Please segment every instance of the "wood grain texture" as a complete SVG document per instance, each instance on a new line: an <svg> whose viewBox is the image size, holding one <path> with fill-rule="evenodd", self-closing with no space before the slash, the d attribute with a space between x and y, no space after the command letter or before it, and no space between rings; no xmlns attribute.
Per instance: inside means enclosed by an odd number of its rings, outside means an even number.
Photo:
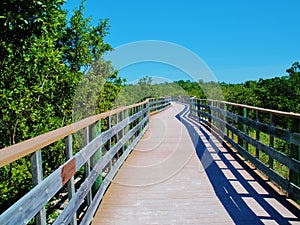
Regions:
<svg viewBox="0 0 300 225"><path fill-rule="evenodd" d="M299 218L289 210L270 194L249 173L222 145L219 141L203 127L178 116L184 106L177 104L173 104L169 109L151 117L149 129L122 166L105 194L94 218L92 224L231 224L261 224L265 223L280 224L298 224Z"/></svg>
<svg viewBox="0 0 300 225"><path fill-rule="evenodd" d="M148 99L143 102L129 106L119 108L114 110L89 117L85 119L64 127L58 129L38 136L20 143L16 144L0 150L0 167L4 166L21 158L55 142L69 135L98 121L103 118L105 118L111 115L114 115L125 110L133 108L139 106L147 104L149 101Z"/></svg>
<svg viewBox="0 0 300 225"><path fill-rule="evenodd" d="M174 116L182 110L183 106L176 106L153 116L150 121L150 127L142 139L125 162L116 176L104 197L92 224L185 224L192 223L197 224L210 222L228 224L233 224L231 219L216 196L211 186L202 166L199 161L192 143L187 132L181 124Z"/></svg>

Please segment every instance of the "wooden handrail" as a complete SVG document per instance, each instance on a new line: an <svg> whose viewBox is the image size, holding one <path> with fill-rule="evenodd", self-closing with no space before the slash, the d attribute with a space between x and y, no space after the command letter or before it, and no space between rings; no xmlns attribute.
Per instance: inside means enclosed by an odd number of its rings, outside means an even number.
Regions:
<svg viewBox="0 0 300 225"><path fill-rule="evenodd" d="M265 113L270 113L275 115L284 116L292 118L300 118L300 114L298 113L290 112L286 112L277 110L269 109L258 107L241 104L224 101L215 100L209 99L194 99L197 100L204 100L214 102L222 103L228 105L244 108L251 110L259 111Z"/></svg>
<svg viewBox="0 0 300 225"><path fill-rule="evenodd" d="M250 161L255 166L272 180L280 186L296 200L300 200L300 185L298 178L300 175L300 159L298 153L300 146L300 114L268 109L223 101L207 99L185 98L179 98L190 105L190 117L195 120L208 126L212 132L216 133L221 136L224 140L236 149L245 159ZM288 129L283 129L274 122L274 115L288 118L292 124ZM276 149L274 138L276 138L290 144L290 155ZM282 165L286 166L288 171L289 177L284 177L280 171L274 168L274 162L275 160ZM258 112L269 115L269 122L260 121ZM260 139L260 132L268 136L268 143L264 142ZM250 118L248 114L250 110L256 111L256 118ZM259 154L264 153L268 158L268 162L262 161ZM249 146L253 146L254 153L249 152ZM248 133L250 128L256 137Z"/></svg>
<svg viewBox="0 0 300 225"><path fill-rule="evenodd" d="M113 110L93 116L87 118L72 124L44 134L9 147L0 150L0 166L6 165L31 153L35 153L36 160L32 162L32 176L35 177L39 176L39 180L33 178L35 187L32 189L0 215L0 224L20 224L27 223L35 216L37 224L46 224L46 218L45 207L52 197L60 191L67 184L67 191L69 195L68 204L55 220L53 224L69 224L72 220L75 225L78 218L77 211L82 204L87 209L82 219L85 224L89 224L109 184L128 155L141 138L148 128L150 111L149 99L142 102ZM66 162L61 165L46 177L43 177L41 154L43 148L63 138L67 138L66 147ZM72 139L72 134L84 128L85 136L85 146L83 147L73 155ZM96 122L104 118L108 118L108 129L94 135L90 133ZM75 191L74 175L84 166L86 177L80 177L82 183L79 189ZM170 103L169 97L167 103L159 100L157 106L152 110L161 110L161 107L167 108ZM102 152L105 144L109 145L108 149ZM111 122L113 117L116 122ZM91 195L93 191L95 196Z"/></svg>
<svg viewBox="0 0 300 225"><path fill-rule="evenodd" d="M0 168L25 156L32 153L61 139L66 137L71 134L96 122L103 118L113 115L125 110L139 106L140 106L149 102L149 98L144 101L139 103L124 107L119 108L106 112L97 115L91 116L82 120L66 126L60 128L46 133L27 140L8 147L4 148L0 150Z"/></svg>

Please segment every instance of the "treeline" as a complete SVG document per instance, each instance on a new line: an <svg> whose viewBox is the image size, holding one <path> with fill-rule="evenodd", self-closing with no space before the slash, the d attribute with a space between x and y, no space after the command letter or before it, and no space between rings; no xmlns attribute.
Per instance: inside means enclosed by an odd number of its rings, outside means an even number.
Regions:
<svg viewBox="0 0 300 225"><path fill-rule="evenodd" d="M205 82L201 81L197 82L185 81L181 80L175 82L187 92L189 96L195 96L199 98L203 98L222 99L226 101L232 102L265 108L278 110L282 111L300 113L300 64L296 61L287 71L288 75L269 79L260 79L257 81L249 81L239 84L233 84L210 82Z"/></svg>
<svg viewBox="0 0 300 225"><path fill-rule="evenodd" d="M135 84L123 85L123 86L117 96L114 105L116 107L135 103L143 100L147 98L152 98L164 96L194 96L198 98L207 99L224 100L230 102L283 111L299 113L300 111L300 64L296 61L287 71L288 75L269 79L260 79L257 81L248 81L238 84L229 84L222 82L211 82L183 80L175 81L171 83L153 83L152 78L147 76L142 78Z"/></svg>

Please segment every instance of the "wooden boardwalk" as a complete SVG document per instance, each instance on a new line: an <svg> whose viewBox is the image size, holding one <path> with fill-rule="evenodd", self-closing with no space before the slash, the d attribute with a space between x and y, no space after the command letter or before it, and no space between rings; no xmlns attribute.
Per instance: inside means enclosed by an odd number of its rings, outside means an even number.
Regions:
<svg viewBox="0 0 300 225"><path fill-rule="evenodd" d="M170 108L151 117L149 129L125 162L110 185L99 207L92 224L208 224L299 224L299 211L278 195L274 195L274 191L264 185L252 171L248 171L237 157L229 151L212 135L204 128L186 117L188 109L183 105L173 103Z"/></svg>

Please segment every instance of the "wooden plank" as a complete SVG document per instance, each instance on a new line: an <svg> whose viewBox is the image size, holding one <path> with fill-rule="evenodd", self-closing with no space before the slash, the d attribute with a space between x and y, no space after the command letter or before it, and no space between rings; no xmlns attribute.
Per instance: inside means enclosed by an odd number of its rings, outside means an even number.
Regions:
<svg viewBox="0 0 300 225"><path fill-rule="evenodd" d="M199 161L188 133L175 116L184 107L182 106L175 109L172 107L165 111L152 117L150 124L150 128L127 159L112 182L105 195L93 220L92 224L186 224L190 223L197 224L205 223L206 224L233 224L233 222L217 198ZM159 166L161 162L166 162L170 153L173 162L168 161L165 167ZM158 165L157 169L147 169L148 162L152 165ZM152 184L151 179L161 178L163 179ZM160 142L161 138L168 143Z"/></svg>
<svg viewBox="0 0 300 225"><path fill-rule="evenodd" d="M72 134L66 138L66 159L69 160L73 158L73 147ZM70 180L69 180L67 184L68 196L68 200L72 199L75 194L75 183L74 176L72 176ZM74 214L72 219L70 223L70 225L77 225L77 216L78 215Z"/></svg>
<svg viewBox="0 0 300 225"><path fill-rule="evenodd" d="M285 190L292 195L298 199L300 195L300 188L283 177L271 168L270 168L263 163L257 158L254 157L248 152L240 145L234 142L233 140L226 136L225 132L223 132L216 127L215 130L218 133L227 141L235 147L239 152L244 157L251 162L260 170L268 176ZM257 148L263 151L270 156L270 157L287 166L290 170L295 171L298 175L300 172L300 161L289 157L273 148L272 146L268 146L251 137L226 122L226 128L235 133L238 137ZM234 120L237 122L241 122L248 125L253 125L252 122L255 124L257 124L267 129L263 129L264 132L279 135L279 133L291 134L287 131L271 126L261 123L258 121L252 121L252 120L230 112L227 112L227 115L230 115L230 119ZM212 115L207 115L208 117L219 122L221 119L216 116ZM222 111L222 109L212 106L216 111ZM291 136L294 134L298 135L298 133L292 133ZM205 115L205 112L199 112ZM193 115L195 119L198 116ZM199 110L194 110L192 111L196 112Z"/></svg>
<svg viewBox="0 0 300 225"><path fill-rule="evenodd" d="M72 158L69 162L62 167L61 172L62 186L64 186L73 176L76 172L76 158Z"/></svg>
<svg viewBox="0 0 300 225"><path fill-rule="evenodd" d="M76 212L79 207L86 196L90 191L93 185L100 173L117 152L133 135L147 120L147 118L143 118L145 119L142 121L136 126L125 136L116 143L105 155L101 158L90 172L89 175L81 185L74 197L70 200L68 205L58 217L53 224L56 225L64 224L68 224L71 220L73 216ZM139 140L140 139L135 138L135 142L136 144ZM92 203L92 198L91 201L89 205L93 204ZM119 165L123 162L119 161Z"/></svg>
<svg viewBox="0 0 300 225"><path fill-rule="evenodd" d="M228 124L226 125L227 129L228 129L234 133L239 137L258 149L262 150L262 151L270 156L274 159L286 166L290 169L296 172L296 173L300 173L300 161L294 159L289 157L283 153L279 151L278 151L272 147L268 146L249 136L240 131L232 126Z"/></svg>
<svg viewBox="0 0 300 225"><path fill-rule="evenodd" d="M30 221L31 218L44 207L49 200L59 191L62 186L63 181L61 176L63 167L68 164L72 160L76 159L76 170L77 172L95 152L103 144L114 134L119 131L123 128L131 121L137 118L135 114L128 120L124 120L124 122L116 125L112 127L110 131L104 132L92 141L79 152L71 159L61 166L51 174L37 186L28 193L0 216L0 224L7 224L3 221L8 222L7 219L13 217L13 219L10 219L8 224L19 224L24 222L22 221ZM133 129L135 132L142 125L140 125ZM145 117L144 123L147 119Z"/></svg>
<svg viewBox="0 0 300 225"><path fill-rule="evenodd" d="M277 127L273 125L266 124L258 121L259 120L251 120L253 119L243 117L232 112L226 111L216 107L211 107L216 111L221 112L226 114L226 117L236 122L236 123L240 123L248 126L256 130L258 130L265 133L291 143L300 146L300 133L292 132Z"/></svg>
<svg viewBox="0 0 300 225"><path fill-rule="evenodd" d="M0 225L4 225L27 224L45 205L56 193L61 187L61 168L59 168L41 182L41 184L35 187L12 206L10 208L0 215Z"/></svg>
<svg viewBox="0 0 300 225"><path fill-rule="evenodd" d="M148 126L146 126L143 130L143 132L134 140L132 144L130 144L124 153L117 162L114 166L112 166L110 171L107 175L105 179L103 181L99 189L96 194L90 207L88 208L86 213L80 224L84 225L86 224L90 224L97 209L104 195L104 194L115 175L122 164L136 145L137 143L142 137L148 128Z"/></svg>
<svg viewBox="0 0 300 225"><path fill-rule="evenodd" d="M42 182L43 178L43 174L42 159L41 150L39 150L35 152L31 158L32 170L32 176L33 186L37 186L38 185ZM38 213L35 217L36 223L36 225L46 225L46 211L44 206Z"/></svg>
<svg viewBox="0 0 300 225"><path fill-rule="evenodd" d="M266 175L272 180L280 186L290 194L291 194L297 198L300 199L300 188L294 184L289 182L286 178L283 177L275 171L267 166L259 160L253 156L239 145L226 136L223 138L230 143L234 148L238 150L239 154L240 154L252 163L257 169L261 171Z"/></svg>
<svg viewBox="0 0 300 225"><path fill-rule="evenodd" d="M275 149L262 143L258 140L254 139L231 125L227 123L225 127L234 133L239 137L248 143L261 150L270 156L274 159L286 166L297 173L300 173L300 161L297 160L289 157ZM206 115L213 119L217 121L221 121L221 119L217 117L211 115L207 115L207 114L202 112L202 114ZM221 122L225 123L225 120ZM225 133L222 134L225 135Z"/></svg>

